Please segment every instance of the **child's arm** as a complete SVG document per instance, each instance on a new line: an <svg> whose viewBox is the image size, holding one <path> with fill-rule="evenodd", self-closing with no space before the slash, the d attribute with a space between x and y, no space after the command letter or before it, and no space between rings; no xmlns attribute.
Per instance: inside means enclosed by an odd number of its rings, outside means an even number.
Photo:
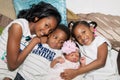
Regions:
<svg viewBox="0 0 120 80"><path fill-rule="evenodd" d="M52 61L51 62L50 67L52 68L58 63L62 63L60 64L64 63L64 59L62 57L58 57Z"/></svg>
<svg viewBox="0 0 120 80"><path fill-rule="evenodd" d="M61 77L66 80L69 79L67 80L72 79L81 74L86 73L90 71L98 69L102 67L104 67L104 66L106 62L108 52L107 48L107 44L105 43L104 43L98 47L98 52L97 59L89 64L84 66L85 67L81 67L78 69L66 69L62 74L61 72Z"/></svg>
<svg viewBox="0 0 120 80"><path fill-rule="evenodd" d="M36 44L40 43L40 39L36 37L30 41L30 43L25 47L23 51L20 52L20 44L23 32L22 31L22 27L21 29L20 25L15 23L15 24L12 25L9 29L8 33L9 33L8 37L7 48L7 62L9 70L14 70L20 66L23 62L30 52L34 47Z"/></svg>

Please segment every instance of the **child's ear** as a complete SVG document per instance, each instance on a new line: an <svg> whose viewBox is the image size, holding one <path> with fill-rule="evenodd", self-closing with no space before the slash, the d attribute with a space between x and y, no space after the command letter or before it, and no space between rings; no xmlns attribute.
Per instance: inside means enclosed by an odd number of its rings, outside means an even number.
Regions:
<svg viewBox="0 0 120 80"><path fill-rule="evenodd" d="M93 33L94 31L94 27L92 26L91 25L90 29Z"/></svg>

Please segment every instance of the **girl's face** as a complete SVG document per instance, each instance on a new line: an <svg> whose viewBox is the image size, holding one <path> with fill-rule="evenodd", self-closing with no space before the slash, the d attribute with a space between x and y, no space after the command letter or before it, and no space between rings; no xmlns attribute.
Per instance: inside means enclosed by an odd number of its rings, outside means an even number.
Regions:
<svg viewBox="0 0 120 80"><path fill-rule="evenodd" d="M67 37L66 33L60 29L56 29L55 31L51 33L48 37L48 41L47 42L50 47L54 49L59 49L64 45L62 44L66 41Z"/></svg>
<svg viewBox="0 0 120 80"><path fill-rule="evenodd" d="M94 39L94 35L93 32L94 28L92 27L90 27L90 28L84 25L80 25L80 24L76 26L76 29L75 27L73 34L74 32L75 37L80 44L83 45L90 45Z"/></svg>
<svg viewBox="0 0 120 80"><path fill-rule="evenodd" d="M65 55L65 58L70 61L73 62L78 62L79 60L79 55L78 51L74 51L76 52L73 52L69 54Z"/></svg>
<svg viewBox="0 0 120 80"><path fill-rule="evenodd" d="M57 24L57 21L54 17L50 16L52 17L47 17L39 20L39 21L35 23L33 32L39 37L46 35L48 35L50 33L56 28ZM38 19L37 17L36 20Z"/></svg>

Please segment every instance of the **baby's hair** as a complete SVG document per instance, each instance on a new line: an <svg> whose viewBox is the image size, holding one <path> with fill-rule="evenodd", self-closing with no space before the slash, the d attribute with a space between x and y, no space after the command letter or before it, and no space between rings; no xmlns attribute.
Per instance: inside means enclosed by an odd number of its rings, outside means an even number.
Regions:
<svg viewBox="0 0 120 80"><path fill-rule="evenodd" d="M57 29L59 29L63 31L64 31L67 36L67 41L70 37L70 31L68 27L63 24L59 24L57 27Z"/></svg>
<svg viewBox="0 0 120 80"><path fill-rule="evenodd" d="M32 8L21 10L18 15L17 18L24 18L28 20L30 22L37 22L38 21L43 18L51 16L55 17L58 22L58 25L61 21L61 16L57 9L55 7L48 3L46 3L42 1L37 4L34 4L30 7ZM36 16L38 18L40 18L36 21L35 20Z"/></svg>

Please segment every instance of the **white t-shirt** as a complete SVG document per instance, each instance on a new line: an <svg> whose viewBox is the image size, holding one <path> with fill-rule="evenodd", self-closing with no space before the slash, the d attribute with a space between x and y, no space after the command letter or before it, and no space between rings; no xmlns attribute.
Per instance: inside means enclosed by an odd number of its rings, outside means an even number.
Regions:
<svg viewBox="0 0 120 80"><path fill-rule="evenodd" d="M105 42L108 44L108 53L106 62L105 66L99 69L92 71L90 71L90 72L86 74L86 77L87 79L92 78L94 80L108 80L106 79L110 80L114 79L112 80L116 80L118 79L114 77L119 75L116 73L118 72L116 64L116 57L111 55L115 54L117 53L112 53L113 51L111 49L111 45L109 41L102 37L98 36L96 36L93 42L88 46L79 46L80 48L80 52L83 54L81 55L86 57L86 64L88 64L92 62L97 59L97 55L98 47Z"/></svg>
<svg viewBox="0 0 120 80"><path fill-rule="evenodd" d="M26 80L45 80L46 75L48 75L48 73L50 66L51 61L55 58L59 56L61 56L61 50L58 50L50 48L47 44L39 44L37 45L36 45L26 59L25 59L24 63L20 66L18 73Z"/></svg>
<svg viewBox="0 0 120 80"><path fill-rule="evenodd" d="M25 19L16 19L13 21L7 26L5 28L0 36L0 80L2 80L3 77L7 77L7 76L11 78L14 78L16 74L16 73L17 72L13 71L12 72L8 70L7 64L5 63L6 59L6 51L8 36L8 31L12 24L14 23L18 23L22 28L23 35L21 41L20 46L21 50L20 48L21 51L28 43L28 41L26 41L26 37L31 36L32 36L30 33L29 24L27 20Z"/></svg>
<svg viewBox="0 0 120 80"><path fill-rule="evenodd" d="M12 21L3 31L0 37L0 57L3 56L4 53L6 53L7 42L8 38L8 34L9 26L10 28L13 23L18 23L22 28L23 35L21 41L21 45L25 44L27 41L25 40L27 36L31 36L29 37L33 36L30 34L29 24L27 20L23 19L17 19L13 21ZM12 44L11 43L11 45L12 45ZM22 46L21 47L22 49Z"/></svg>

